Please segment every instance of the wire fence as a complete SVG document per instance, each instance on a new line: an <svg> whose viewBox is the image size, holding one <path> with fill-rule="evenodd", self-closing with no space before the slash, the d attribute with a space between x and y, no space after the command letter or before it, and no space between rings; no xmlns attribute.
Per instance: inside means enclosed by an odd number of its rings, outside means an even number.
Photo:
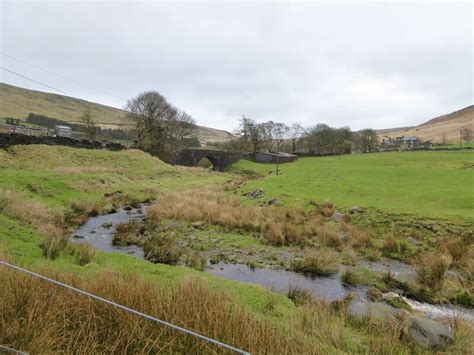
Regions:
<svg viewBox="0 0 474 355"><path fill-rule="evenodd" d="M83 295L125 311L136 315L148 320L169 328L189 335L199 339L239 354L249 355L250 353L232 346L211 338L165 321L127 307L106 299L58 281L9 263L0 260L0 265L17 271L22 272L45 281L70 290ZM24 354L21 351L17 353Z"/></svg>
<svg viewBox="0 0 474 355"><path fill-rule="evenodd" d="M22 355L28 355L28 353L17 350L3 345L0 345L0 354L5 353L10 353Z"/></svg>

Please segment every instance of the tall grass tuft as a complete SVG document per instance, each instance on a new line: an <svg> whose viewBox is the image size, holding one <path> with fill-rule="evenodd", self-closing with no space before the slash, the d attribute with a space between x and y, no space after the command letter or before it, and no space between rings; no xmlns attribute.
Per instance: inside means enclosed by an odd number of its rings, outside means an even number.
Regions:
<svg viewBox="0 0 474 355"><path fill-rule="evenodd" d="M419 281L424 285L432 289L439 289L443 286L445 279L446 274L451 264L452 260L450 256L444 254L434 253L427 253L421 257L417 264L416 270L417 269Z"/></svg>
<svg viewBox="0 0 474 355"><path fill-rule="evenodd" d="M65 248L67 241L67 237L55 235L48 235L42 240L39 246L42 250L42 253L45 258L52 260L56 259L59 255L61 251Z"/></svg>
<svg viewBox="0 0 474 355"><path fill-rule="evenodd" d="M63 235L64 231L64 217L59 211L53 210L41 202L32 200L25 194L11 190L0 190L0 213L1 213L11 218L16 219L35 228L44 235L58 237Z"/></svg>
<svg viewBox="0 0 474 355"><path fill-rule="evenodd" d="M0 325L0 343L24 351L35 353L84 353L150 354L163 353L187 354L204 353L225 353L223 349L106 305L23 274L0 268L0 297L2 301ZM313 353L317 348L314 343L289 328L246 311L230 302L228 294L211 290L205 283L191 279L185 280L173 288L161 288L134 275L121 277L113 273L105 273L86 280L80 278L43 269L42 274L145 313L252 352L272 354L285 353Z"/></svg>
<svg viewBox="0 0 474 355"><path fill-rule="evenodd" d="M326 248L322 248L318 249L313 248L305 250L302 260L295 263L294 268L297 271L313 275L315 276L331 274L337 272L340 262L340 257L339 253L331 249Z"/></svg>
<svg viewBox="0 0 474 355"><path fill-rule="evenodd" d="M82 266L86 265L90 263L94 260L96 253L96 251L92 244L88 242L84 243L76 244L70 244L68 245L70 254L74 256L77 264L81 266Z"/></svg>

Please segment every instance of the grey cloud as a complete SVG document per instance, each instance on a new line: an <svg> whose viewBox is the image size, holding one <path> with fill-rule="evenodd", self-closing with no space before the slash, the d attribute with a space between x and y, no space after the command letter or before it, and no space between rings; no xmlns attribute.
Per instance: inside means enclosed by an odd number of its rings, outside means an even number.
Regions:
<svg viewBox="0 0 474 355"><path fill-rule="evenodd" d="M120 107L124 105L124 100L146 90L158 90L172 102L195 117L200 124L231 130L243 113L260 121L269 119L308 124L323 122L337 126L348 125L356 129L367 127L380 128L416 124L434 116L472 104L472 3L377 4L275 3L94 3L26 3L8 2L3 4L1 17L3 38L1 51L113 94L108 96L4 58L3 65L60 88L76 96ZM42 90L43 88L2 73L1 81Z"/></svg>

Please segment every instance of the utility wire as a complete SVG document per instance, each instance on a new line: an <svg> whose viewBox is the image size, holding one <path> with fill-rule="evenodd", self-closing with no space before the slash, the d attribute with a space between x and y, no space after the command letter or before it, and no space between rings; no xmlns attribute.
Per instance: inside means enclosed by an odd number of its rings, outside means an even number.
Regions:
<svg viewBox="0 0 474 355"><path fill-rule="evenodd" d="M6 352L18 354L23 355L28 355L28 353L23 352L6 346L2 345L0 345L0 350L2 350Z"/></svg>
<svg viewBox="0 0 474 355"><path fill-rule="evenodd" d="M192 331L159 319L127 307L106 299L74 287L55 280L36 273L8 263L0 260L0 265L16 270L41 279L59 286L73 291L110 305L120 309L134 314L164 326L187 334L234 352L245 355L250 355L250 353L200 334Z"/></svg>
<svg viewBox="0 0 474 355"><path fill-rule="evenodd" d="M40 82L28 77L3 67L0 67L0 69L23 78L31 81L38 84L49 88L64 94L66 95L70 95L70 94L66 92L56 88L44 83Z"/></svg>
<svg viewBox="0 0 474 355"><path fill-rule="evenodd" d="M96 88L84 83L71 78L52 71L38 66L27 62L24 60L10 55L5 53L0 53L0 55L11 59L29 66L33 68L37 69L46 73L52 74L56 76L69 81L87 88L95 90L95 91L120 100L122 101L126 101L126 99L116 96L102 90Z"/></svg>

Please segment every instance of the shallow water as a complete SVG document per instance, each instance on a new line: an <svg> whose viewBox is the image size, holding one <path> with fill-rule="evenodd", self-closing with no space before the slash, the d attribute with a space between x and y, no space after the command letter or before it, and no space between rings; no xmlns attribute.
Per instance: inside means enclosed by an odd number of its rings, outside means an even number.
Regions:
<svg viewBox="0 0 474 355"><path fill-rule="evenodd" d="M139 258L144 259L143 249L133 245L124 247L120 247L112 245L112 238L115 232L117 225L126 223L132 220L141 220L145 218L146 205L142 205L138 208L129 210L121 209L115 213L93 217L90 217L86 222L73 232L72 237L73 241L77 243L82 243L89 242L97 249L108 252L116 252L134 255ZM104 224L111 224L111 227L105 227Z"/></svg>
<svg viewBox="0 0 474 355"><path fill-rule="evenodd" d="M252 269L246 265L240 264L231 264L219 263L210 267L205 271L211 274L228 279L237 280L243 282L255 283L285 294L291 289L297 287L308 291L314 296L325 299L329 301L340 300L353 291L360 297L365 297L365 288L361 287L347 287L342 284L337 273L327 277L311 277L296 272L267 269Z"/></svg>
<svg viewBox="0 0 474 355"><path fill-rule="evenodd" d="M356 297L354 301L354 305L367 303L366 287L348 287L342 284L338 274L325 277L311 277L296 272L268 269L252 269L246 265L240 264L230 264L221 263L207 267L206 272L215 276L250 283L258 284L280 293L287 293L292 288L296 287L307 290L316 297L325 299L329 301L340 300L350 293L354 293ZM132 220L140 220L145 219L146 205L142 205L138 208L129 210L122 209L113 214L103 215L92 217L72 234L72 240L77 243L89 242L96 248L103 251L129 254L144 260L143 250L136 246L119 247L112 245L112 238L118 224L126 223ZM461 317L474 322L474 310L448 305L433 305L404 298L407 303L416 311L421 312L434 319L445 318ZM375 271L390 271L395 273L406 272L411 273L415 272L410 265L391 260L375 262L362 261L358 264ZM112 224L108 228L103 224Z"/></svg>

